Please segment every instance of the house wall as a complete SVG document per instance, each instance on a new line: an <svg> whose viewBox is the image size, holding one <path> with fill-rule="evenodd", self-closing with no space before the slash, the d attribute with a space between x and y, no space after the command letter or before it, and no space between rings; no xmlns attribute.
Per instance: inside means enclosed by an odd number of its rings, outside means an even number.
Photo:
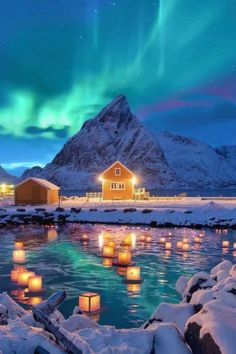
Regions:
<svg viewBox="0 0 236 354"><path fill-rule="evenodd" d="M103 179L102 186L102 197L104 200L121 199L125 200L129 199L133 199L134 190L134 186L132 182L133 174L126 170L123 166L118 163L117 163L109 169L102 175ZM111 182L124 182L125 184L125 189L123 190L111 190L110 187ZM121 169L121 174L118 176L115 175L115 171L116 167Z"/></svg>
<svg viewBox="0 0 236 354"><path fill-rule="evenodd" d="M15 205L25 205L30 204L34 205L39 204L46 204L51 203L58 201L58 198L56 201L56 197L53 191L47 189L34 181L29 180L19 186L15 186ZM58 197L58 191L54 191L56 192Z"/></svg>
<svg viewBox="0 0 236 354"><path fill-rule="evenodd" d="M58 203L59 201L59 190L48 190L48 196L47 200L48 204Z"/></svg>

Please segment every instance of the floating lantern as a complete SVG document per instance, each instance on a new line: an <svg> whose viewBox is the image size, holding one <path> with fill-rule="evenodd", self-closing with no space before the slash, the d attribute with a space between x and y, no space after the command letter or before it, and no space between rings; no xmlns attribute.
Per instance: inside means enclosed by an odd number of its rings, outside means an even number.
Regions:
<svg viewBox="0 0 236 354"><path fill-rule="evenodd" d="M145 235L141 235L140 237L140 241L143 242L147 241L146 240L146 236Z"/></svg>
<svg viewBox="0 0 236 354"><path fill-rule="evenodd" d="M125 236L125 238L123 240L122 244L129 246L133 245L132 244L132 239L130 235L129 235Z"/></svg>
<svg viewBox="0 0 236 354"><path fill-rule="evenodd" d="M167 250L171 250L172 246L172 243L170 242L166 242L165 245L165 249Z"/></svg>
<svg viewBox="0 0 236 354"><path fill-rule="evenodd" d="M28 281L29 277L35 276L35 272L27 271L22 272L18 273L17 281L18 285L22 286L26 286L28 285Z"/></svg>
<svg viewBox="0 0 236 354"><path fill-rule="evenodd" d="M112 259L110 258L104 258L103 261L103 263L102 263L104 267L111 267L112 265Z"/></svg>
<svg viewBox="0 0 236 354"><path fill-rule="evenodd" d="M16 249L22 249L24 246L23 242L21 241L15 241L14 246Z"/></svg>
<svg viewBox="0 0 236 354"><path fill-rule="evenodd" d="M30 276L28 279L28 288L29 292L38 292L42 291L42 276L33 275L35 276Z"/></svg>
<svg viewBox="0 0 236 354"><path fill-rule="evenodd" d="M100 295L96 293L88 292L84 293L79 295L79 306L82 311L87 312L98 312L100 309Z"/></svg>
<svg viewBox="0 0 236 354"><path fill-rule="evenodd" d="M195 237L194 240L194 242L198 243L202 242L201 241L200 237Z"/></svg>
<svg viewBox="0 0 236 354"><path fill-rule="evenodd" d="M147 243L151 243L152 242L152 238L149 234L148 237L147 235L145 240Z"/></svg>
<svg viewBox="0 0 236 354"><path fill-rule="evenodd" d="M126 276L127 270L127 268L125 267L117 267L117 274L121 276Z"/></svg>
<svg viewBox="0 0 236 354"><path fill-rule="evenodd" d="M126 276L127 281L136 282L140 282L141 279L140 274L140 267L136 266L130 266L128 267L127 268L127 278Z"/></svg>
<svg viewBox="0 0 236 354"><path fill-rule="evenodd" d="M16 282L17 282L18 276L19 273L22 272L26 271L26 268L23 266L16 266L11 272L11 281Z"/></svg>
<svg viewBox="0 0 236 354"><path fill-rule="evenodd" d="M110 258L114 257L114 248L107 245L106 245L104 246L103 247L102 252L102 256L107 258L110 257L112 257Z"/></svg>
<svg viewBox="0 0 236 354"><path fill-rule="evenodd" d="M87 234L83 234L82 237L82 241L88 241L89 239L88 235Z"/></svg>
<svg viewBox="0 0 236 354"><path fill-rule="evenodd" d="M233 250L236 250L236 242L234 243L233 244Z"/></svg>
<svg viewBox="0 0 236 354"><path fill-rule="evenodd" d="M182 246L182 250L185 251L189 251L190 249L190 245L187 243L183 243Z"/></svg>
<svg viewBox="0 0 236 354"><path fill-rule="evenodd" d="M13 261L17 263L21 263L25 262L25 251L20 249L16 249L18 250L13 250Z"/></svg>
<svg viewBox="0 0 236 354"><path fill-rule="evenodd" d="M172 236L172 232L170 232L169 231L168 236Z"/></svg>
<svg viewBox="0 0 236 354"><path fill-rule="evenodd" d="M127 291L131 293L139 293L141 288L140 284L135 283L137 284L128 283L127 286Z"/></svg>
<svg viewBox="0 0 236 354"><path fill-rule="evenodd" d="M113 241L109 241L107 244L108 246L113 248L114 250L116 246L116 243Z"/></svg>
<svg viewBox="0 0 236 354"><path fill-rule="evenodd" d="M188 238L183 238L182 241L184 243L188 243L189 242Z"/></svg>
<svg viewBox="0 0 236 354"><path fill-rule="evenodd" d="M177 248L182 248L183 242L182 241L178 241L176 244Z"/></svg>
<svg viewBox="0 0 236 354"><path fill-rule="evenodd" d="M132 256L131 252L127 251L122 251L118 252L118 264L123 265L127 265L131 262L132 258Z"/></svg>
<svg viewBox="0 0 236 354"><path fill-rule="evenodd" d="M227 248L229 247L229 241L225 240L223 240L222 243L222 247Z"/></svg>
<svg viewBox="0 0 236 354"><path fill-rule="evenodd" d="M204 237L205 233L203 232L202 231L199 235L200 238Z"/></svg>
<svg viewBox="0 0 236 354"><path fill-rule="evenodd" d="M165 237L161 237L159 240L159 243L164 244L166 241Z"/></svg>

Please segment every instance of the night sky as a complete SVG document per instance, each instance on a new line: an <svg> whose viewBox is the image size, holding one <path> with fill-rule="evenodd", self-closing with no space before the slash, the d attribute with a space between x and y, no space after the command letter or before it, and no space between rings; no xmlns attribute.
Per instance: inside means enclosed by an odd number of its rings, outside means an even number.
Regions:
<svg viewBox="0 0 236 354"><path fill-rule="evenodd" d="M92 117L110 100L118 94L125 94L134 113L142 120L145 125L157 131L166 130L202 140L215 146L225 144L236 144L236 0L230 0L46 0L1 0L0 11L0 164L13 173L19 172L25 167L44 164L50 160L69 137L78 131L85 120Z"/></svg>

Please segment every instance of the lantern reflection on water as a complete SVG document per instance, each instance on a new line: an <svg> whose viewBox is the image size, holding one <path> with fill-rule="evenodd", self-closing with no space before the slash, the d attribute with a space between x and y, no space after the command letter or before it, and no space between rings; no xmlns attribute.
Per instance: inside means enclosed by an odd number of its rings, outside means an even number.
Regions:
<svg viewBox="0 0 236 354"><path fill-rule="evenodd" d="M233 250L236 250L236 242L234 243L233 244Z"/></svg>
<svg viewBox="0 0 236 354"><path fill-rule="evenodd" d="M47 237L49 242L53 242L54 241L58 238L58 234L56 229L52 228L48 230L47 233Z"/></svg>
<svg viewBox="0 0 236 354"><path fill-rule="evenodd" d="M27 304L33 306L40 304L43 300L41 296L31 296L33 297L29 297L27 300Z"/></svg>
<svg viewBox="0 0 236 354"><path fill-rule="evenodd" d="M182 243L183 245L182 241L178 241L176 244L177 248L180 249L182 248Z"/></svg>
<svg viewBox="0 0 236 354"><path fill-rule="evenodd" d="M42 276L33 275L35 276L30 276L28 279L28 288L29 292L38 292L42 291Z"/></svg>
<svg viewBox="0 0 236 354"><path fill-rule="evenodd" d="M112 267L112 258L104 258L102 263L104 267Z"/></svg>
<svg viewBox="0 0 236 354"><path fill-rule="evenodd" d="M84 293L79 295L79 306L82 311L87 312L96 312L100 310L100 295L96 293L88 292Z"/></svg>
<svg viewBox="0 0 236 354"><path fill-rule="evenodd" d="M199 243L201 242L201 238L199 237L195 237L194 240L194 242Z"/></svg>
<svg viewBox="0 0 236 354"><path fill-rule="evenodd" d="M182 250L185 251L189 251L190 249L190 245L187 243L183 243L182 246Z"/></svg>
<svg viewBox="0 0 236 354"><path fill-rule="evenodd" d="M136 284L128 283L127 286L127 291L131 293L139 293L141 289L141 285L137 283Z"/></svg>
<svg viewBox="0 0 236 354"><path fill-rule="evenodd" d="M17 250L13 250L13 262L20 263L26 262L25 261L25 251L21 249L15 249Z"/></svg>

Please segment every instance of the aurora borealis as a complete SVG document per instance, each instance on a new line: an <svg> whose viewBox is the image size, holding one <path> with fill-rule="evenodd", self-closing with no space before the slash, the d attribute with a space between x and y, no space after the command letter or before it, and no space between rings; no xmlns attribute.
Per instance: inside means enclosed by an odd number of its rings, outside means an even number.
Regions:
<svg viewBox="0 0 236 354"><path fill-rule="evenodd" d="M134 113L149 127L155 130L167 130L199 139L215 145L226 144L236 144L235 132L236 124L236 27L235 22L236 4L235 0L113 0L20 0L2 0L1 4L0 21L0 116L1 165L9 170L16 171L21 168L48 162L68 138L79 130L85 120L92 117L112 98L121 93L126 95Z"/></svg>

